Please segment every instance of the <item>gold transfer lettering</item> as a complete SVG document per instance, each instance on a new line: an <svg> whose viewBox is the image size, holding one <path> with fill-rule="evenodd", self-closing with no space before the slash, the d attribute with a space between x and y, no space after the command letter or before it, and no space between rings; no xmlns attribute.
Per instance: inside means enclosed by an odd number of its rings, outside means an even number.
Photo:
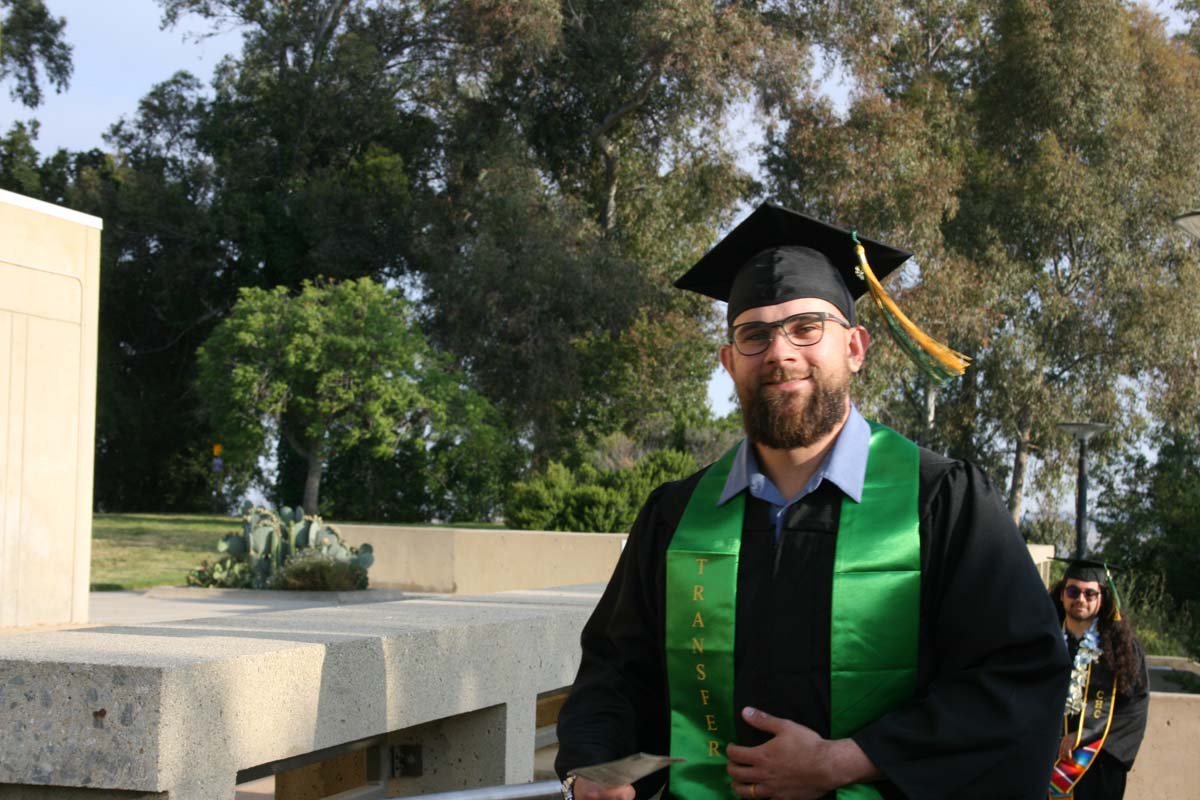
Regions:
<svg viewBox="0 0 1200 800"><path fill-rule="evenodd" d="M711 732L717 731L717 724L715 719L715 715L711 714L706 714L705 717L706 725L706 729Z"/></svg>
<svg viewBox="0 0 1200 800"><path fill-rule="evenodd" d="M696 664L696 668L695 666L698 681L705 681L707 676L706 675L706 670L704 664Z"/></svg>
<svg viewBox="0 0 1200 800"><path fill-rule="evenodd" d="M704 589L704 585L693 585L693 602L703 602L704 600L703 593Z"/></svg>
<svg viewBox="0 0 1200 800"><path fill-rule="evenodd" d="M698 566L698 574L703 576L704 572L704 566L708 559L696 559Z"/></svg>
<svg viewBox="0 0 1200 800"><path fill-rule="evenodd" d="M697 612L692 623L692 627L697 627L701 628L705 627L704 624L701 613Z"/></svg>
<svg viewBox="0 0 1200 800"><path fill-rule="evenodd" d="M704 653L704 637L698 637L700 638L692 637L692 652L702 654Z"/></svg>
<svg viewBox="0 0 1200 800"><path fill-rule="evenodd" d="M718 741L710 740L708 742L708 757L719 757L719 750L720 744Z"/></svg>
<svg viewBox="0 0 1200 800"><path fill-rule="evenodd" d="M700 697L703 705L708 705L709 701L710 692L706 689L700 689Z"/></svg>

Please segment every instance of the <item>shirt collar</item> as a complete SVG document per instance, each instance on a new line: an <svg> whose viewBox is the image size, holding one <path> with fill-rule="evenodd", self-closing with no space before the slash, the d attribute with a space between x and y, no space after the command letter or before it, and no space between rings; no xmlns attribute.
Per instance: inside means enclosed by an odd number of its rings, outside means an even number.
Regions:
<svg viewBox="0 0 1200 800"><path fill-rule="evenodd" d="M740 491L747 490L752 495L778 506L783 506L815 490L823 480L829 480L856 503L861 501L870 439L870 425L852 403L847 420L822 464L804 489L795 498L783 498L779 491L760 468L753 448L748 439L743 439L718 502L721 506Z"/></svg>

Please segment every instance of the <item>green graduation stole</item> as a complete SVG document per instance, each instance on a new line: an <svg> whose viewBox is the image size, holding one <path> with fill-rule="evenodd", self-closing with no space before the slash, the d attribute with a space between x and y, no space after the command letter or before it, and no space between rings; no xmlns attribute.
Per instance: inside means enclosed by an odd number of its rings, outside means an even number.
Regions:
<svg viewBox="0 0 1200 800"><path fill-rule="evenodd" d="M915 689L920 587L920 548L918 526L919 453L915 444L886 427L873 422L862 501L843 500L837 537L831 603L831 737L846 737L909 698ZM671 794L691 800L711 800L734 797L723 750L734 733L734 656L737 570L745 502L744 492L717 506L736 453L736 446L708 469L696 486L668 548L666 566L666 650L671 719L671 756L688 759L670 766ZM874 800L881 796L869 783L838 789L838 800Z"/></svg>

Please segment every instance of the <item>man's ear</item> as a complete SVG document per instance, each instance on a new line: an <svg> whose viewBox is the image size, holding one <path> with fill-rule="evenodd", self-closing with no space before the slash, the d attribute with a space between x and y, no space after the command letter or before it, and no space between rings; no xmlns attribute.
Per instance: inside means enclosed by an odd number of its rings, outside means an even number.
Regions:
<svg viewBox="0 0 1200 800"><path fill-rule="evenodd" d="M732 378L733 372L732 364L733 360L733 347L729 344L722 344L719 350L719 355L720 363Z"/></svg>
<svg viewBox="0 0 1200 800"><path fill-rule="evenodd" d="M870 346L871 340L870 334L865 327L858 325L849 331L848 346L848 354L851 371L857 373L862 367L865 361L866 354Z"/></svg>

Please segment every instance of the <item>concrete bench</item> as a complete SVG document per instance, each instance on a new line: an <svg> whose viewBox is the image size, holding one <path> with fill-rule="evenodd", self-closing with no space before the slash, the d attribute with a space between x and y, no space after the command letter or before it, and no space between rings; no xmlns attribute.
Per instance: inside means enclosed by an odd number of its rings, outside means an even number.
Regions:
<svg viewBox="0 0 1200 800"><path fill-rule="evenodd" d="M422 747L422 775L390 779L386 792L401 795L527 781L532 778L536 695L569 685L578 666L578 633L598 598L599 586L475 596L418 596L395 602L275 612L176 622L11 635L0 642L0 798L133 797L197 800L232 797L239 772L386 734Z"/></svg>

